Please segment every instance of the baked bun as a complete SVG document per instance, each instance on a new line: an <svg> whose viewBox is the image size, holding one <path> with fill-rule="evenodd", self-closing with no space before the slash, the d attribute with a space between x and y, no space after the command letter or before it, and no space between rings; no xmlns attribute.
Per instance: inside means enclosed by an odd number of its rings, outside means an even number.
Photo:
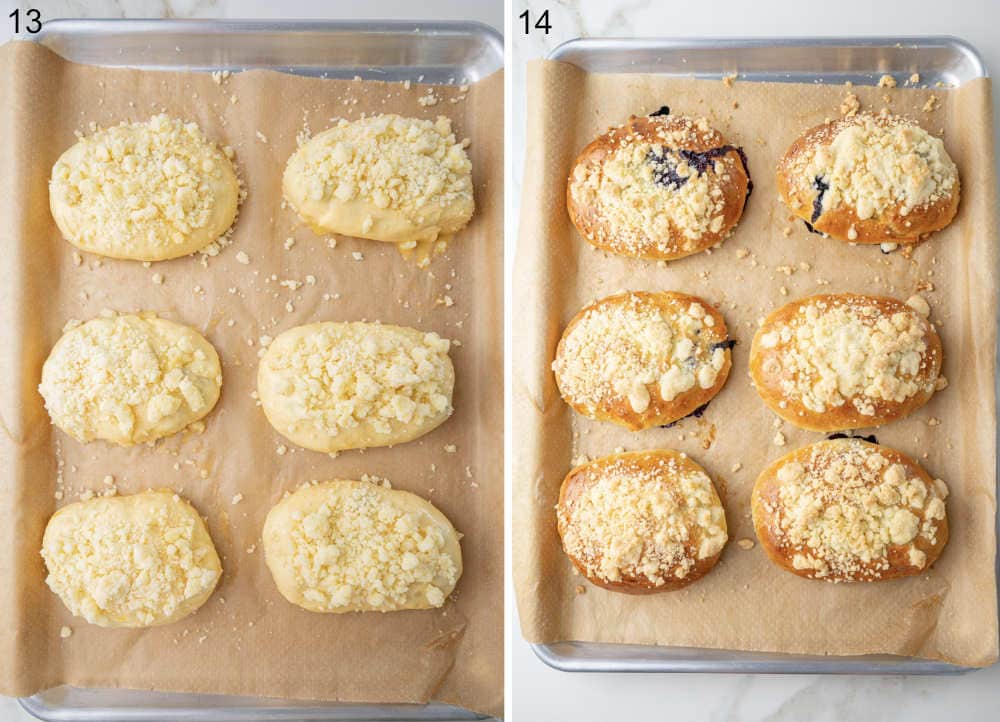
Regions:
<svg viewBox="0 0 1000 722"><path fill-rule="evenodd" d="M611 129L585 147L570 172L567 190L567 205L571 221L591 244L611 252L632 257L671 260L696 253L721 242L740 219L751 185L743 149L730 144L703 119L657 114L632 118L625 124Z"/></svg>
<svg viewBox="0 0 1000 722"><path fill-rule="evenodd" d="M634 430L669 424L688 415L709 402L724 385L731 367L731 356L726 325L721 313L701 298L674 292L625 292L599 300L582 309L570 322L563 334L552 366L561 395L577 412L594 419L611 421Z"/></svg>
<svg viewBox="0 0 1000 722"><path fill-rule="evenodd" d="M578 569L593 584L610 590L638 594L675 590L689 585L709 572L717 562L728 538L725 513L713 483L704 470L684 454L671 450L652 450L607 456L574 468L562 483L557 510L558 529L564 550Z"/></svg>
<svg viewBox="0 0 1000 722"><path fill-rule="evenodd" d="M944 482L930 477L917 463L896 450L850 437L820 442L801 448L775 461L758 477L750 499L756 534L772 562L799 576L830 581L876 581L923 573L939 556L949 537L944 500L949 492Z"/></svg>
<svg viewBox="0 0 1000 722"><path fill-rule="evenodd" d="M779 194L792 211L814 229L840 240L856 243L913 243L949 224L957 213L960 191L958 171L940 139L931 135L912 120L886 113L862 113L817 126L807 131L795 141L777 166L777 183Z"/></svg>
<svg viewBox="0 0 1000 722"><path fill-rule="evenodd" d="M920 311L926 311L926 301L911 300L918 309L892 298L851 294L811 296L785 305L768 316L753 337L750 353L750 373L757 392L774 413L798 427L820 432L879 426L905 416L926 403L934 392L942 364L942 344L936 331Z"/></svg>

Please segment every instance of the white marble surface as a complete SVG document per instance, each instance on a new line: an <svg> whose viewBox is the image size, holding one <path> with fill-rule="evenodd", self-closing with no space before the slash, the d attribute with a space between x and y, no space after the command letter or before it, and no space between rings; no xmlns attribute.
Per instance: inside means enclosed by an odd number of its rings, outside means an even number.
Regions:
<svg viewBox="0 0 1000 722"><path fill-rule="evenodd" d="M418 3L408 0L367 0L363 2L348 2L341 0L178 0L35 0L31 2L15 2L4 0L0 6L0 44L12 38L11 20L6 16L15 8L35 7L41 11L43 19L78 17L113 17L142 18L149 17L324 19L472 20L485 23L503 32L504 17L502 0L422 0ZM0 722L27 722L35 719L22 710L14 699L0 696Z"/></svg>
<svg viewBox="0 0 1000 722"><path fill-rule="evenodd" d="M761 721L801 721L934 720L949 719L1000 720L1000 666L953 678L871 677L566 674L545 667L521 639L515 622L512 633L513 718L517 722L651 719ZM512 15L515 19L508 42L513 50L513 139L510 149L514 175L507 187L517 211L522 173L525 113L524 82L526 61L544 55L563 41L582 36L609 37L947 34L962 37L976 46L995 75L1000 72L1000 4L994 0L954 0L944 5L930 0L839 0L833 4L788 0L696 0L692 3L657 0L513 0ZM537 12L549 8L552 34L523 36L523 25L516 18L526 7ZM1000 93L994 95L995 116L1000 119ZM517 226L508 220L508 239Z"/></svg>

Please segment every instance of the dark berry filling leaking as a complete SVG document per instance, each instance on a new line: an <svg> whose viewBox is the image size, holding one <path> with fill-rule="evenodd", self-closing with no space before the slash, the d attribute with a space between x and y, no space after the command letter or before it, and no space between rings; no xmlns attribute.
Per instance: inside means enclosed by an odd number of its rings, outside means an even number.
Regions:
<svg viewBox="0 0 1000 722"><path fill-rule="evenodd" d="M819 192L813 202L813 210L810 222L815 223L822 213L822 206L824 195L829 189L829 184L823 180L820 176L816 176L811 186Z"/></svg>
<svg viewBox="0 0 1000 722"><path fill-rule="evenodd" d="M826 234L816 230L814 226L809 222L802 219L809 232L812 233L826 237Z"/></svg>
<svg viewBox="0 0 1000 722"><path fill-rule="evenodd" d="M649 117L668 116L670 113L670 107L665 105L660 107L656 112L651 113Z"/></svg>
<svg viewBox="0 0 1000 722"><path fill-rule="evenodd" d="M728 339L728 340L720 342L713 343L710 348L714 353L714 350L721 348L726 349L730 349L734 348L737 342L733 339Z"/></svg>
<svg viewBox="0 0 1000 722"><path fill-rule="evenodd" d="M841 433L834 433L827 436L827 440L846 439L858 439L866 441L873 444L877 444L878 442L877 438L874 434L865 436L846 433Z"/></svg>
<svg viewBox="0 0 1000 722"><path fill-rule="evenodd" d="M658 428L663 428L667 429L675 426L686 418L701 418L705 412L711 401L708 401L685 416L670 423L665 425L662 425Z"/></svg>
<svg viewBox="0 0 1000 722"><path fill-rule="evenodd" d="M675 151L661 146L659 156L651 150L646 157L646 161L653 168L653 179L656 184L675 190L685 185L689 178L678 176L677 171L677 161L674 154L678 156L699 173L704 173L713 165L716 158L722 157L733 151L737 152L748 180L746 193L746 197L750 197L753 187L746 155L741 147L726 145L704 151L679 150Z"/></svg>

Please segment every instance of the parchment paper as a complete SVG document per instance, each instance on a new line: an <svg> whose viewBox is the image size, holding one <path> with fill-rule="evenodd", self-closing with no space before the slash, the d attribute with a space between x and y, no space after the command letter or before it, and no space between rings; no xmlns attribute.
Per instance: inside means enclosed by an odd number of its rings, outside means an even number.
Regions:
<svg viewBox="0 0 1000 722"><path fill-rule="evenodd" d="M527 164L514 296L520 334L515 334L515 438L513 563L523 635L531 642L575 640L836 655L887 653L941 659L968 665L988 665L996 659L994 350L997 307L997 219L989 81L979 79L955 90L901 88L854 88L865 109L886 107L915 117L932 132L941 132L962 176L962 203L955 223L914 249L911 259L899 251L884 256L878 247L855 247L808 233L801 221L792 221L775 192L774 169L779 158L802 130L837 116L846 88L812 85L736 83L639 75L589 75L569 64L540 60L530 66ZM754 392L748 378L748 351L757 320L785 302L815 293L862 292L909 298L922 280L935 288L924 292L943 340L948 387L912 416L874 431L879 441L910 454L949 484L950 542L933 568L919 577L875 584L836 585L799 578L770 564L759 545L744 551L737 540L754 538L748 499L756 476L773 459L825 436L780 423ZM665 264L622 258L592 250L569 223L564 200L566 178L575 156L592 138L631 115L650 113L665 104L676 114L702 115L747 153L754 190L739 226L718 250ZM617 449L668 447L683 450L707 469L723 495L731 539L716 570L683 591L639 597L602 591L575 574L560 547L553 509L561 481L578 455L597 457ZM559 397L549 366L563 327L586 301L622 290L683 290L719 303L736 346L729 381L701 419L686 419L675 427L634 433L576 415ZM940 97L941 107L932 113L921 110L929 95ZM786 444L774 443L779 430Z"/></svg>
<svg viewBox="0 0 1000 722"><path fill-rule="evenodd" d="M498 73L464 92L458 87L436 89L437 105L417 104L427 87L303 78L267 71L242 72L217 85L207 73L145 72L74 65L29 42L0 48L2 148L0 152L0 236L5 256L0 273L2 416L0 491L0 692L21 696L59 684L376 702L422 702L432 699L499 715L502 708L502 387L497 381L502 369L502 77ZM161 110L199 123L209 137L232 146L248 190L231 244L204 266L193 256L151 266L84 255L79 267L48 212L47 181L52 164L91 120L101 125L146 118ZM319 615L296 608L280 597L264 564L259 535L266 512L284 493L311 479L357 478L375 474L433 501L461 531L465 571L452 600L440 610L376 614ZM273 431L253 398L260 338L309 321L362 319L416 326L462 341L452 354L457 376L454 417L421 440L393 448L328 456L296 448ZM291 209L282 207L280 176L306 121L314 134L332 125L330 119L391 111L427 118L451 116L459 138L470 137L477 210L475 219L427 270L417 269L390 245L341 237L334 248L301 224ZM103 476L111 474L121 494L164 485L184 494L205 516L223 560L224 576L212 599L196 614L176 624L144 631L100 629L72 617L45 584L39 544L48 516L87 488L103 489ZM118 448L99 442L84 446L51 427L36 389L42 363L68 318L90 319L106 308L122 311L151 310L199 329L215 345L223 361L223 395L201 434L183 433L150 447ZM54 499L59 471L63 477L64 501ZM296 291L279 285L283 279L305 282ZM248 266L237 262L238 250L250 256ZM59 638L62 625L72 628L71 638Z"/></svg>

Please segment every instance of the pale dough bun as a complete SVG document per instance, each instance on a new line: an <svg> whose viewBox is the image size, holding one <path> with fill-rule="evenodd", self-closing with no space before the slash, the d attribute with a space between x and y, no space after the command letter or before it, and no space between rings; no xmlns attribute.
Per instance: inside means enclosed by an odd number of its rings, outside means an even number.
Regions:
<svg viewBox="0 0 1000 722"><path fill-rule="evenodd" d="M921 296L909 299L912 306L891 298L853 294L816 295L789 303L771 313L757 330L750 348L750 374L757 392L772 411L798 427L816 431L832 431L878 426L899 419L924 405L932 397L940 376L943 355L940 337L925 316L929 308Z"/></svg>
<svg viewBox="0 0 1000 722"><path fill-rule="evenodd" d="M233 164L222 150L206 138L198 126L159 114L144 122L124 123L94 132L65 151L53 168L50 183L50 209L65 239L82 250L113 258L154 261L176 258L203 249L224 234L234 222L238 209L239 184Z"/></svg>
<svg viewBox="0 0 1000 722"><path fill-rule="evenodd" d="M676 292L626 292L601 299L585 307L570 321L561 338L552 367L563 399L578 412L593 419L611 421L632 430L638 430L670 424L696 411L710 401L725 384L731 365L731 354L727 328L722 314L708 302L698 297Z"/></svg>
<svg viewBox="0 0 1000 722"><path fill-rule="evenodd" d="M97 318L67 330L53 348L43 366L39 389L53 423L69 435L83 443L101 439L124 446L148 442L176 433L210 413L219 398L222 378L219 358L213 346L193 328L145 313L141 315L122 315Z"/></svg>
<svg viewBox="0 0 1000 722"><path fill-rule="evenodd" d="M149 490L135 495L92 498L63 507L52 516L45 529L41 553L48 570L46 582L73 614L101 627L150 627L174 622L194 612L209 599L222 573L221 563L203 519L189 503L170 490Z"/></svg>
<svg viewBox="0 0 1000 722"><path fill-rule="evenodd" d="M447 239L470 222L474 209L471 164L462 144L455 139L450 120L442 116L433 121L386 114L349 121L343 120L303 144L289 159L283 177L283 197L317 233L332 233L398 244L405 250Z"/></svg>
<svg viewBox="0 0 1000 722"><path fill-rule="evenodd" d="M774 462L761 473L752 492L751 507L756 534L769 558L781 568L803 577L831 581L877 581L924 573L941 554L949 535L944 499L949 495L946 483L932 477L909 457L893 449L854 438L842 438L815 443L798 449Z"/></svg>
<svg viewBox="0 0 1000 722"><path fill-rule="evenodd" d="M795 141L777 165L777 184L779 195L792 211L818 231L843 241L866 244L887 243L914 243L949 224L956 214L960 197L959 172L940 139L931 135L912 120L886 113L862 113L819 125L808 130Z"/></svg>
<svg viewBox="0 0 1000 722"><path fill-rule="evenodd" d="M725 512L713 483L704 470L684 454L671 450L652 450L607 456L574 468L563 481L557 506L557 520L563 548L579 571L592 583L609 590L638 594L675 590L689 585L709 572L717 562L728 539Z"/></svg>
<svg viewBox="0 0 1000 722"><path fill-rule="evenodd" d="M459 535L446 517L429 502L413 494L362 481L334 480L305 485L272 507L265 521L262 537L265 559L280 593L290 602L312 612L341 613L359 611L392 611L441 607L463 573Z"/></svg>
<svg viewBox="0 0 1000 722"><path fill-rule="evenodd" d="M451 416L454 369L448 353L451 343L435 334L407 327L365 322L322 322L296 327L285 331L272 341L259 363L257 386L258 396L265 415L275 430L297 445L316 451L327 452L398 444L418 438L440 425Z"/></svg>
<svg viewBox="0 0 1000 722"><path fill-rule="evenodd" d="M729 144L705 119L661 114L631 118L626 124L611 129L585 147L571 169L567 187L567 206L571 221L588 242L610 252L640 258L669 260L684 257L714 246L727 237L740 218L752 186L743 149Z"/></svg>

